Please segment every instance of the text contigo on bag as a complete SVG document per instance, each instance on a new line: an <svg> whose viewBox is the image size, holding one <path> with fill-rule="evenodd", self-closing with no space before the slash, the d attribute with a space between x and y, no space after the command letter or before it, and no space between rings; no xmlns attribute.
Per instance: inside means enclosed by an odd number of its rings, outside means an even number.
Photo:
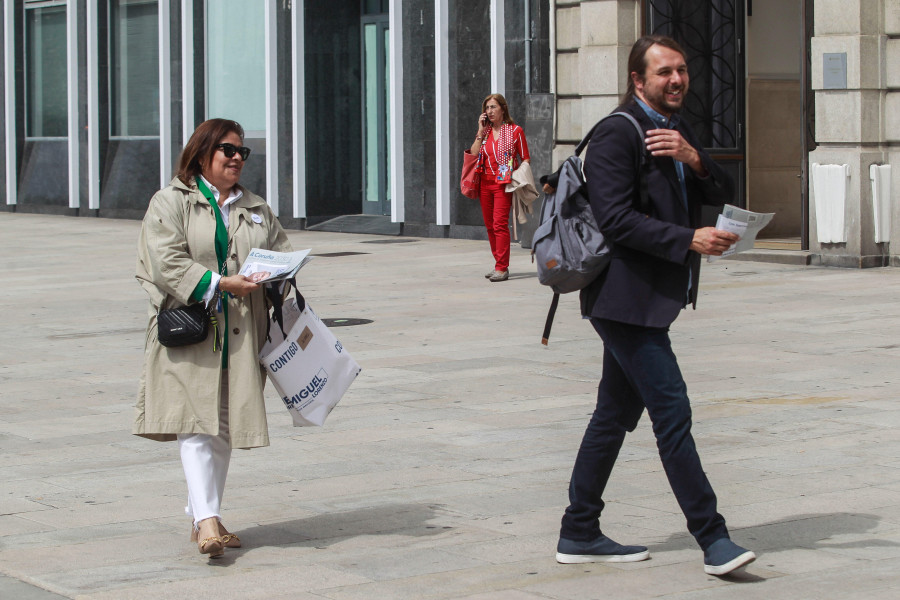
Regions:
<svg viewBox="0 0 900 600"><path fill-rule="evenodd" d="M282 309L284 329L270 314L270 339L260 353L260 359L272 382L292 416L294 426L321 426L362 369L305 301L302 310L293 296L284 302Z"/></svg>

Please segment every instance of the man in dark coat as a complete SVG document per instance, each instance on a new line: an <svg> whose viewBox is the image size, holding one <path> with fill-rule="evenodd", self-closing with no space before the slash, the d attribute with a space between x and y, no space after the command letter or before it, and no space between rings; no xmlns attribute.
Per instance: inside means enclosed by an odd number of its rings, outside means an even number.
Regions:
<svg viewBox="0 0 900 600"><path fill-rule="evenodd" d="M626 118L607 119L596 129L587 151L584 168L592 209L600 229L611 245L609 268L581 294L582 309L604 342L604 358L596 408L585 434L571 475L569 502L562 523L556 559L562 563L642 561L650 556L646 546L623 546L602 535L598 521L605 502L601 498L626 433L634 430L645 407L650 418L665 472L692 534L704 552L705 572L721 576L754 561L755 555L730 541L724 519L717 511L717 499L702 468L691 433L691 410L686 387L669 340L669 326L687 304L696 305L701 255L720 255L739 239L735 234L699 225L702 204L721 206L733 198L733 181L703 149L690 127L678 114L688 90L689 78L684 50L673 40L663 36L646 36L634 43L629 60L628 90L620 110L633 115L646 131L643 141ZM640 164L646 148L650 155L646 178L648 201L642 205L640 198Z"/></svg>

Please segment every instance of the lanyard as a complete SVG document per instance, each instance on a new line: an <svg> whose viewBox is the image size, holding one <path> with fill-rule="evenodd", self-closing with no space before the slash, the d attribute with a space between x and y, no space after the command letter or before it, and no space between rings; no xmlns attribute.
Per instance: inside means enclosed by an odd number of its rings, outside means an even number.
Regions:
<svg viewBox="0 0 900 600"><path fill-rule="evenodd" d="M216 220L215 245L217 260L219 268L219 274L223 276L227 274L227 267L226 263L228 248L230 244L220 210L211 191L203 181L199 175L196 179L200 193L209 201L213 209Z"/></svg>
<svg viewBox="0 0 900 600"><path fill-rule="evenodd" d="M223 277L227 275L227 257L231 246L221 213L212 193L201 177L197 176L196 181L200 192L209 202L213 210L216 221L216 229L214 242L219 270L219 274ZM222 362L223 366L227 366L227 350L228 344L227 333L228 321L227 304L228 292L221 291L217 295L216 313L222 312L225 320L225 333ZM218 340L218 321L214 322L217 329L216 337ZM227 300L224 304L222 299Z"/></svg>

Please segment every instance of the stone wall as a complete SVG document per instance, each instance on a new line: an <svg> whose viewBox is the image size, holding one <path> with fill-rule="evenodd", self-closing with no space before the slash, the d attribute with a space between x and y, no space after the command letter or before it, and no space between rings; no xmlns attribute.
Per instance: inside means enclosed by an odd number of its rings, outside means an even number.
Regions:
<svg viewBox="0 0 900 600"><path fill-rule="evenodd" d="M576 144L593 125L617 106L626 85L625 71L629 52L640 31L640 3L634 0L558 0L556 17L557 73L557 117L556 144L553 151L554 169L573 152Z"/></svg>
<svg viewBox="0 0 900 600"><path fill-rule="evenodd" d="M853 267L881 266L888 263L890 247L888 242L875 243L873 202L869 168L871 164L890 164L898 153L891 150L890 143L900 141L900 87L896 74L900 69L900 56L894 38L900 37L900 11L895 0L815 0L815 33L811 43L812 86L816 97L816 140L819 145L809 156L809 163L850 165L850 176L844 214L846 242L820 243L817 234L817 214L815 186L810 186L810 248L813 264ZM846 89L826 89L825 54L846 54ZM899 214L895 207L893 237L900 239Z"/></svg>

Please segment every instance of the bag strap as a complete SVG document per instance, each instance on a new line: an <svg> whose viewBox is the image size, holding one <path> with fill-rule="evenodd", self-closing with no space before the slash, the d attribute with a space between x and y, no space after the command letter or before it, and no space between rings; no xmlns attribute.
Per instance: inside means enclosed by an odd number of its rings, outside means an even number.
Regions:
<svg viewBox="0 0 900 600"><path fill-rule="evenodd" d="M639 160L638 169L638 175L639 201L638 210L643 213L648 213L650 206L647 179L647 172L649 171L650 159L650 155L644 143L645 132L637 120L631 114L621 111L617 111L609 114L599 120L577 146L574 153L578 157L590 141L592 136L603 121L615 116L620 116L625 118L632 124L638 135L639 139L639 146L642 150Z"/></svg>
<svg viewBox="0 0 900 600"><path fill-rule="evenodd" d="M550 308L546 319L541 342L544 346L548 345L550 333L555 315L558 306L560 294L555 292L554 293Z"/></svg>
<svg viewBox="0 0 900 600"><path fill-rule="evenodd" d="M282 282L274 282L276 283L266 284L264 294L267 312L269 307L272 306L272 318L267 320L266 340L271 341L270 332L271 321L274 319L281 331L282 336L286 338L286 333L284 329L283 304L285 295L285 290L276 284ZM296 278L292 278L284 281L284 285L290 285L294 288L295 296L300 312L304 310L306 306L306 301L302 294L300 293L296 283Z"/></svg>

